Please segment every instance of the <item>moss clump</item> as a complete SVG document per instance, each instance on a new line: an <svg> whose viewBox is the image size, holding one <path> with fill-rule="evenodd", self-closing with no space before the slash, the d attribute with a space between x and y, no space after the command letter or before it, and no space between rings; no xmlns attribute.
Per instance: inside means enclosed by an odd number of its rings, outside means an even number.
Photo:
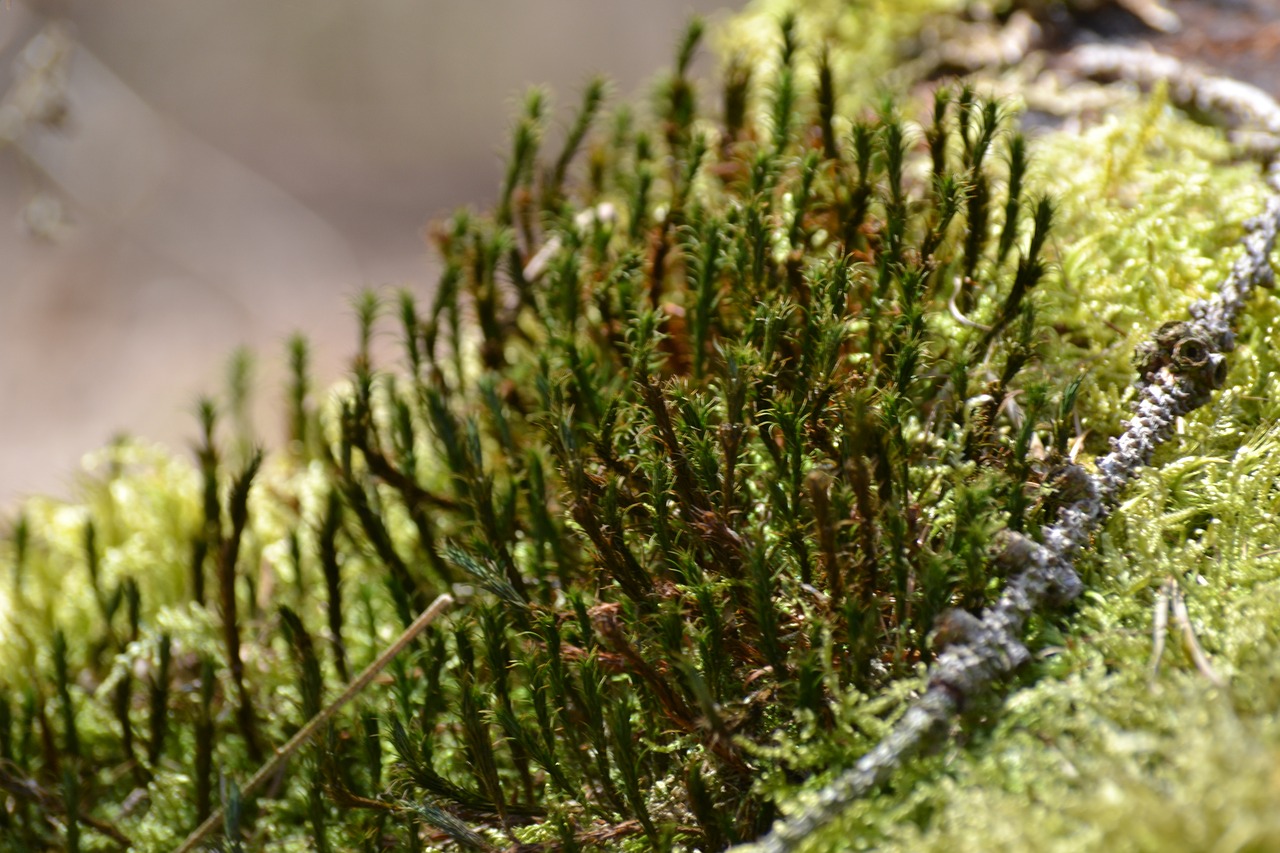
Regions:
<svg viewBox="0 0 1280 853"><path fill-rule="evenodd" d="M1143 147L1094 167L1065 142L1046 145L1051 166L1037 171L1003 107L964 88L939 91L917 125L890 103L837 98L857 54L800 43L826 25L820 14L784 21L758 74L731 65L719 109L707 109L687 71L702 28L691 26L645 120L623 109L601 122L602 85L589 86L561 151L540 151L549 104L534 92L516 122L506 176L493 215L459 214L436 230L445 272L427 306L410 293L358 302L358 349L349 380L319 403L310 397L305 343L291 342L290 445L265 457L242 440L222 449L215 405L202 404L195 470L135 443L105 450L78 507L30 502L3 555L12 569L0 693L0 779L13 807L0 811L0 846L107 850L127 835L139 849L172 849L221 803L228 849L718 849L759 836L778 812L873 743L918 685L921 668L947 639L948 613L982 608L1003 583L985 548L1002 527L1034 533L1058 503L1054 477L1079 427L1100 435L1122 411L1130 317L1099 310L1113 299L1143 311L1189 300L1137 288L1133 265L1171 255L1169 286L1206 283L1238 224L1210 224L1206 182L1161 179L1161 170L1215 176L1247 207L1247 177L1218 166L1221 149L1156 106L1127 121L1148 130ZM918 763L812 843L815 848L956 843L979 807L1011 838L1030 837L1032 823L1012 805L1030 790L1063 807L1034 813L1062 839L1083 838L1071 822L1099 791L1047 766L1029 731L1084 744L1083 779L1123 752L1135 802L1145 796L1133 754L1077 735L1092 719L1152 728L1150 757L1209 744L1149 703L1133 628L1162 577L1197 569L1168 556L1191 528L1204 561L1254 536L1243 503L1226 513L1232 472L1205 462L1152 475L1193 509L1167 510L1167 491L1141 491L1103 542L1095 588L1108 591L1075 618L1100 641L1053 655L1061 627L1040 624L1038 673L1055 676L1017 695L993 726L978 707L969 747ZM445 621L433 624L262 796L239 797L238 786L441 592L465 599ZM1237 363L1224 410L1238 427L1189 426L1219 456L1258 421L1273 365L1258 356ZM370 341L390 323L400 332L401 362L375 365ZM1187 228L1169 225L1140 200L1163 185ZM1057 209L1042 193L1072 163ZM1275 743L1266 726L1241 726L1248 738ZM1085 280L1096 305L1067 298ZM1125 717L1107 695L1132 697ZM1082 386L1081 363L1100 364Z"/></svg>
<svg viewBox="0 0 1280 853"><path fill-rule="evenodd" d="M1274 658L1280 525L1276 524L1277 380L1277 304L1267 297L1246 314L1225 386L1211 405L1185 420L1180 437L1130 491L1082 567L1090 590L1067 625L1045 628L1042 657L997 713L973 726L960 745L910 766L887 791L863 802L806 844L804 850L873 849L901 850L1204 850L1230 842L1237 849L1269 849L1276 844L1274 757L1279 746ZM1182 316L1189 301L1206 296L1231 266L1242 221L1260 210L1265 193L1255 166L1237 163L1218 134L1170 111L1159 95L1089 130L1045 138L1035 167L1060 199L1056 232L1063 271L1041 291L1059 329L1050 361L1079 360L1092 365L1077 407L1083 427L1100 436L1085 448L1106 447L1100 439L1124 416L1133 342L1159 325L1150 318ZM1191 627L1223 687L1195 666L1182 625L1169 615L1160 672L1153 673L1157 612L1169 601L1171 581L1185 598ZM818 776L797 789L793 803L801 804L826 778ZM1123 174L1108 164L1125 158Z"/></svg>

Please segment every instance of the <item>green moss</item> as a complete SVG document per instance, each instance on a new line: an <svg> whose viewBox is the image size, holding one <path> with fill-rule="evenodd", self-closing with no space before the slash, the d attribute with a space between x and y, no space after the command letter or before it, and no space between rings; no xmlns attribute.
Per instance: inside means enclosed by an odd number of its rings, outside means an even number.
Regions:
<svg viewBox="0 0 1280 853"><path fill-rule="evenodd" d="M1254 164L1236 162L1220 132L1196 124L1174 111L1157 92L1148 103L1136 105L1082 133L1054 134L1036 146L1036 171L1060 201L1056 241L1060 273L1044 291L1045 307L1060 329L1051 363L1085 365L1090 380L1082 386L1084 425L1091 433L1090 450L1106 452L1105 437L1116 434L1129 409L1133 348L1159 324L1155 319L1182 317L1191 301L1207 296L1227 272L1234 255L1228 249L1240 238L1242 222L1261 211L1265 190Z"/></svg>
<svg viewBox="0 0 1280 853"><path fill-rule="evenodd" d="M1047 651L1036 683L1010 695L995 726L975 732L969 743L933 763L938 775L910 794L909 802L928 804L928 820L901 822L896 798L867 807L872 834L883 838L883 849L1036 850L1116 849L1137 850L1272 849L1280 838L1274 804L1280 791L1275 769L1280 737L1275 715L1280 689L1274 659L1280 648L1280 524L1276 520L1279 435L1274 428L1258 433L1226 457L1187 455L1144 478L1102 539L1092 591L1070 623L1067 644ZM1166 578L1175 578L1185 595L1192 625L1213 666L1229 686L1218 689L1191 662L1174 621L1159 674L1152 676L1152 629L1158 588ZM811 849L844 849L840 840L816 841ZM845 828L832 827L829 839L838 839Z"/></svg>
<svg viewBox="0 0 1280 853"><path fill-rule="evenodd" d="M963 9L966 0L864 0L855 4L833 0L755 0L746 10L727 22L718 35L716 44L723 56L740 56L759 71L760 79L769 80L775 68L778 21L789 15L797 16L799 37L805 45L829 48L839 96L847 108L842 114L840 130L847 133L849 116L856 114L850 105L869 106L888 92L898 92L918 79L920 71L904 48L930 18ZM801 74L806 80L816 76L816 53L810 53L800 63Z"/></svg>
<svg viewBox="0 0 1280 853"><path fill-rule="evenodd" d="M1280 456L1277 304L1268 294L1247 314L1226 386L1210 406L1187 419L1179 438L1130 492L1097 541L1097 552L1084 566L1090 589L1080 609L1060 628L1046 629L1040 662L988 722L974 721L961 745L922 763L880 797L857 806L804 849L848 849L849 837L869 848L915 850L1265 850L1280 842L1276 816L1279 678L1275 665L1280 621ZM1054 343L1063 354L1049 363L1092 363L1080 409L1084 426L1105 437L1127 413L1123 391L1130 385L1132 344L1151 331L1154 317L1176 317L1226 275L1243 220L1260 209L1263 191L1255 166L1235 163L1219 135L1180 116L1157 99L1081 134L1051 136L1038 146L1038 172L1068 177L1054 183L1061 201L1056 243L1064 273L1046 288L1046 309L1069 330ZM1173 578L1185 596L1195 634L1227 688L1219 689L1195 668L1172 618L1159 676L1152 677L1153 627L1161 586ZM1109 163L1125 160L1123 175Z"/></svg>
<svg viewBox="0 0 1280 853"><path fill-rule="evenodd" d="M1215 133L1188 123L1157 96L1087 131L1032 140L1030 169L1006 107L961 88L935 97L932 117L905 94L910 68L893 77L897 46L937 4L921 2L899 17L845 4L812 4L778 26L773 4L744 16L726 38L745 60L726 75L723 113L709 109L687 70L701 27L691 27L646 119L624 110L594 135L602 89L588 87L565 152L540 153L547 98L532 92L518 121L495 215L459 214L436 231L445 272L428 306L402 293L392 321L374 293L357 302L359 350L349 378L318 404L309 397L305 344L291 341L290 446L259 467L245 432L221 442L213 404L202 405L195 465L128 441L93 456L77 502L28 501L0 559L11 570L0 650L0 774L23 790L0 815L0 849L109 848L101 827L64 828L68 806L116 824L143 850L172 849L222 798L219 776L241 782L441 592L464 602L427 631L288 768L273 796L247 796L235 821L248 845L287 849L475 848L718 849L756 836L878 741L921 686L937 618L949 608L981 609L1004 582L985 550L999 528L1036 530L1054 509L1051 476L1078 432L1094 454L1127 414L1133 343L1215 285L1263 191ZM1069 618L1035 625L1036 660L1006 701L976 702L955 744L912 765L809 842L811 848L1196 849L1234 838L1260 849L1275 844L1275 656L1280 620L1276 304L1267 298L1246 319L1227 385L1126 497L1084 568L1090 592ZM1151 678L1152 619L1167 579L1176 580L1223 689L1196 670L1173 632L1159 676ZM369 341L395 321L404 351L399 365L373 364ZM244 408L248 361L237 358L228 412Z"/></svg>

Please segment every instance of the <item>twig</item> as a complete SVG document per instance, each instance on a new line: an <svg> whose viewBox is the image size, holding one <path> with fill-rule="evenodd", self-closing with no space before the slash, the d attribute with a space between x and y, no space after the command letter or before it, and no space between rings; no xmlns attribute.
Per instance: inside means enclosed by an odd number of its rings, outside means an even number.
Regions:
<svg viewBox="0 0 1280 853"><path fill-rule="evenodd" d="M450 594L442 594L388 647L351 682L341 695L315 716L267 761L241 789L242 796L247 798L270 777L274 776L287 759L307 742L345 705L368 686L380 672L424 630L455 602ZM223 809L219 808L191 833L175 853L188 853L223 823Z"/></svg>
<svg viewBox="0 0 1280 853"><path fill-rule="evenodd" d="M991 327L981 324L966 317L960 310L957 304L957 299L962 290L963 280L961 276L957 275L954 280L954 285L948 302L948 306L953 318L963 325L972 328L987 332L991 332Z"/></svg>
<svg viewBox="0 0 1280 853"><path fill-rule="evenodd" d="M1153 683L1158 676L1166 641L1168 619L1170 607L1170 591L1174 581L1170 576L1157 590L1152 633L1153 647L1151 669L1151 676Z"/></svg>
<svg viewBox="0 0 1280 853"><path fill-rule="evenodd" d="M1107 80L1123 80L1147 88L1162 82L1168 84L1170 98L1180 107L1205 114L1230 129L1249 127L1274 135L1280 134L1280 107L1271 95L1259 88L1231 78L1211 75L1170 55L1160 53L1148 47L1138 48L1119 45L1094 44L1077 47L1065 57L1069 68L1082 76Z"/></svg>

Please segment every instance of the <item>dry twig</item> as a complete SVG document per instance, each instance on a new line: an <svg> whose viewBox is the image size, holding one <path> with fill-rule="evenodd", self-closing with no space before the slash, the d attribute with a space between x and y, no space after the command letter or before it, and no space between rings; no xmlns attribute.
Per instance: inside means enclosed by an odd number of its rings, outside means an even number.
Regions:
<svg viewBox="0 0 1280 853"><path fill-rule="evenodd" d="M391 661L434 621L455 602L450 594L442 594L388 647L351 682L342 694L309 721L257 771L242 788L242 796L248 797L268 779L275 775L287 760L321 730L332 717L353 698L361 693ZM191 833L175 853L188 853L221 825L224 819L224 811L220 808Z"/></svg>

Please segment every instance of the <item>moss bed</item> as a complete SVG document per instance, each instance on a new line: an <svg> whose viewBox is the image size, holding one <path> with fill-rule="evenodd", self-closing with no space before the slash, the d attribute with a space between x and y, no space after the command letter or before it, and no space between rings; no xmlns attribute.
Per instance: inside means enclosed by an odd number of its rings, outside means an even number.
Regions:
<svg viewBox="0 0 1280 853"><path fill-rule="evenodd" d="M901 50L925 22L962 4L805 4L795 10L766 2L715 34L724 63L718 92L687 74L703 30L692 24L649 104L608 106L604 84L589 85L558 149L542 150L550 102L533 91L515 120L506 175L492 213L461 212L434 230L445 274L429 293L369 293L356 305L357 351L349 378L332 389L312 388L304 339L290 341L289 440L263 452L243 428L244 387L201 402L192 453L127 439L87 455L74 499L28 498L11 517L0 555L0 850L173 850L212 814L209 848L235 850L718 850L757 839L873 746L921 689L954 612L980 613L1006 581L988 546L1004 527L1034 535L1064 501L1056 472L1104 453L1134 402L1133 348L1224 278L1267 191L1258 166L1155 93L1114 92L1104 115L1077 114L1047 130L1021 132L1024 103L1006 93L1014 76L930 86ZM1029 663L998 693L969 705L947 741L808 837L803 850L1267 850L1280 848L1280 326L1274 293L1262 292L1244 315L1224 388L1184 422L1095 537L1079 568L1087 590L1069 611L1032 621ZM257 790L240 795L250 776L443 593L457 601ZM400 352L379 364L371 340L393 329Z"/></svg>

